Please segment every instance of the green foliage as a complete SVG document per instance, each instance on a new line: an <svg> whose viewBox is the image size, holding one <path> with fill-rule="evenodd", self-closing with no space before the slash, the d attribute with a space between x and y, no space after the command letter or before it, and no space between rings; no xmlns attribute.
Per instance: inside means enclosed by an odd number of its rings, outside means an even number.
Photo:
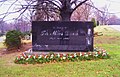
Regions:
<svg viewBox="0 0 120 77"><path fill-rule="evenodd" d="M95 18L93 18L90 20L94 23L94 27L98 26L97 25L97 23L95 19Z"/></svg>
<svg viewBox="0 0 120 77"><path fill-rule="evenodd" d="M21 41L22 33L19 31L13 30L8 32L7 31L6 38L4 44L6 45L8 49L16 48L19 49L20 48L22 44Z"/></svg>

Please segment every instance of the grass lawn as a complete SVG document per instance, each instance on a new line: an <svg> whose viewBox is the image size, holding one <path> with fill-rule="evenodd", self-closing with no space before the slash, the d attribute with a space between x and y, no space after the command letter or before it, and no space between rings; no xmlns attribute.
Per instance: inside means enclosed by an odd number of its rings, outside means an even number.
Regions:
<svg viewBox="0 0 120 77"><path fill-rule="evenodd" d="M106 26L100 26L96 28L95 31L100 32L102 31L103 32L103 36L101 36L95 37L95 42L94 40L95 46L103 47L102 48L106 49L111 56L111 59L102 60L90 61L72 62L54 63L45 64L41 64L31 65L33 64L24 65L14 64L14 62L13 62L16 56L20 54L20 52L18 53L19 52L3 55L4 56L0 56L0 77L120 77L120 32L116 31L113 29Z"/></svg>

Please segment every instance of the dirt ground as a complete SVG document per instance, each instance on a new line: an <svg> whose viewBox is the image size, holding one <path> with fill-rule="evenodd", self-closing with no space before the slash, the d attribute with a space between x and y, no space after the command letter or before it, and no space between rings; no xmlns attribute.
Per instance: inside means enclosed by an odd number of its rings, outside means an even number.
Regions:
<svg viewBox="0 0 120 77"><path fill-rule="evenodd" d="M25 43L27 44L23 44L23 46L19 49L18 50L14 49L9 51L5 48L1 48L0 51L0 56L2 56L6 54L10 54L16 52L20 53L25 51L31 48L32 48L32 43Z"/></svg>

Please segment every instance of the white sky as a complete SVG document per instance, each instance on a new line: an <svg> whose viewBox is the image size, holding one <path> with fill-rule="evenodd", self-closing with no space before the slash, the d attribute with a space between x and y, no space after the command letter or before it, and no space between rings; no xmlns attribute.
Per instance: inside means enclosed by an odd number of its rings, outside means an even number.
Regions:
<svg viewBox="0 0 120 77"><path fill-rule="evenodd" d="M95 6L99 8L106 6L104 5L108 6L109 12L112 13L116 13L116 14L120 19L120 0L91 0L93 1Z"/></svg>
<svg viewBox="0 0 120 77"><path fill-rule="evenodd" d="M120 19L120 0L92 0L95 6L98 8L104 7L105 5L109 7L109 12L112 13L116 13L116 14ZM5 4L10 4L14 2L16 0L8 0L8 3L6 0L6 3L1 6L1 2L0 5L0 14L5 13L8 9L8 8L10 5L9 6ZM20 14L11 14L7 16L6 19L6 20L14 18L15 18ZM12 6L11 10L10 8L9 11L13 11L14 8L19 7L15 5L16 6ZM23 5L24 4L25 4L24 0L21 0ZM2 17L4 17L0 15L0 19ZM16 4L18 4L17 2ZM2 0L0 0L0 1L1 1Z"/></svg>

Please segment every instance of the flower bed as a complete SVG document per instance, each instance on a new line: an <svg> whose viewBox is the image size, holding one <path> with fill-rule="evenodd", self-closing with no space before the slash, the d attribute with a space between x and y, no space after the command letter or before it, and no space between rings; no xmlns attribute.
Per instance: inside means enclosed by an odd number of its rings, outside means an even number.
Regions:
<svg viewBox="0 0 120 77"><path fill-rule="evenodd" d="M51 53L44 55L46 54L42 54L38 55L38 54L33 55L35 54L32 55L28 54L30 55L23 53L19 56L17 56L14 62L18 64L37 64L35 63L40 64L54 62L68 62L72 61L72 62L76 61L80 61L93 60L102 59L106 59L110 58L110 55L105 51L107 50L96 48L95 47L93 52L82 52L67 54L59 54L61 53L54 54L56 53Z"/></svg>

